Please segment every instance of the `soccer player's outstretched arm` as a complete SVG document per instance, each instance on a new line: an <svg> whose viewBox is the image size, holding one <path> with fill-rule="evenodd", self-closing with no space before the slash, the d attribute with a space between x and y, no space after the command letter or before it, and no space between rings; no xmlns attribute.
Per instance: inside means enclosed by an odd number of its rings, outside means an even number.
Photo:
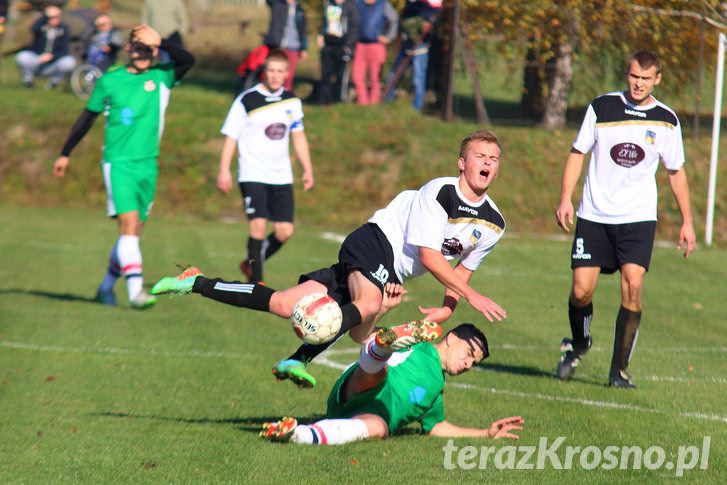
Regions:
<svg viewBox="0 0 727 485"><path fill-rule="evenodd" d="M290 131L292 132L290 134L295 155L303 168L303 172L302 179L304 191L311 189L314 185L313 170L310 155L309 147L305 133L303 130Z"/></svg>
<svg viewBox="0 0 727 485"><path fill-rule="evenodd" d="M464 280L450 265L440 251L425 247L419 247L419 256L422 263L436 279L455 294L465 298L474 309L480 312L491 322L495 320L500 321L507 317L506 313L497 303L485 296L480 294L469 286L468 282Z"/></svg>
<svg viewBox="0 0 727 485"><path fill-rule="evenodd" d="M448 320L452 315L457 305L461 295L459 295L445 286L443 302L441 307L435 307L427 308L419 306L419 311L425 314L427 320L439 323L442 323ZM469 284L473 272L462 265L459 261L454 268L455 273L460 276L465 283Z"/></svg>
<svg viewBox="0 0 727 485"><path fill-rule="evenodd" d="M695 248L696 244L696 237L693 225L693 218L690 200L689 189L686 174L682 167L678 170L669 170L669 182L681 214L682 218L682 225L679 234L677 247L680 249L685 248L684 256L686 259Z"/></svg>
<svg viewBox="0 0 727 485"><path fill-rule="evenodd" d="M84 109L75 122L67 139L61 151L61 156L56 159L53 166L54 175L58 177L63 177L69 162L69 158L70 154L73 149L89 131L97 117L100 113Z"/></svg>
<svg viewBox="0 0 727 485"><path fill-rule="evenodd" d="M573 224L574 210L572 202L572 196L581 173L584 159L584 154L572 147L569 153L564 166L562 178L560 201L555 213L557 224L566 232L570 232L569 226Z"/></svg>
<svg viewBox="0 0 727 485"><path fill-rule="evenodd" d="M473 437L480 437L496 439L503 438L520 439L513 431L522 430L524 421L519 415L514 417L504 418L493 422L489 428L469 428L461 427L445 421L437 423L431 430L429 434L432 436L448 438Z"/></svg>

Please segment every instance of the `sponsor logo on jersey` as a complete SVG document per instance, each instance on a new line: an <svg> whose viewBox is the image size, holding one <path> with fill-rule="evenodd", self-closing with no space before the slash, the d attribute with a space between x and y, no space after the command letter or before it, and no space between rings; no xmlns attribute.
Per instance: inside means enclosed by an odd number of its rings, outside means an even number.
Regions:
<svg viewBox="0 0 727 485"><path fill-rule="evenodd" d="M645 118L647 117L647 114L643 112L626 108L624 111L625 114L627 114L638 117Z"/></svg>
<svg viewBox="0 0 727 485"><path fill-rule="evenodd" d="M478 216L478 211L475 209L467 206L459 205L458 208L458 210L462 212L466 212L471 214L475 216Z"/></svg>
<svg viewBox="0 0 727 485"><path fill-rule="evenodd" d="M446 256L454 256L461 253L463 250L463 246L461 242L456 238L451 238L449 239L445 239L442 245L441 253Z"/></svg>
<svg viewBox="0 0 727 485"><path fill-rule="evenodd" d="M421 404L423 400L426 395L426 390L424 387L418 386L409 391L409 402L412 404Z"/></svg>
<svg viewBox="0 0 727 485"><path fill-rule="evenodd" d="M289 110L289 109L285 111L285 113L288 119L292 121L293 117L293 115L292 110Z"/></svg>
<svg viewBox="0 0 727 485"><path fill-rule="evenodd" d="M154 81L152 80L146 80L144 84L144 90L148 92L152 92L156 89L156 85Z"/></svg>
<svg viewBox="0 0 727 485"><path fill-rule="evenodd" d="M653 144L655 143L656 133L652 131L648 130L647 129L645 137L645 140L647 144Z"/></svg>
<svg viewBox="0 0 727 485"><path fill-rule="evenodd" d="M645 157L645 151L639 146L633 143L621 143L613 146L610 151L610 156L616 164L625 168L630 168L641 162Z"/></svg>
<svg viewBox="0 0 727 485"><path fill-rule="evenodd" d="M265 99L266 102L275 102L280 101L283 99L279 96L266 96Z"/></svg>
<svg viewBox="0 0 727 485"><path fill-rule="evenodd" d="M482 235L480 231L476 229L475 228L470 236L470 241L473 245L476 244L481 237L481 235Z"/></svg>
<svg viewBox="0 0 727 485"><path fill-rule="evenodd" d="M282 139L285 135L287 129L285 124L281 123L274 123L265 128L265 135L269 138L273 140L278 140Z"/></svg>
<svg viewBox="0 0 727 485"><path fill-rule="evenodd" d="M383 264L379 264L379 266L376 272L370 272L371 276L378 281L384 286L388 280L389 276L389 272L384 266Z"/></svg>

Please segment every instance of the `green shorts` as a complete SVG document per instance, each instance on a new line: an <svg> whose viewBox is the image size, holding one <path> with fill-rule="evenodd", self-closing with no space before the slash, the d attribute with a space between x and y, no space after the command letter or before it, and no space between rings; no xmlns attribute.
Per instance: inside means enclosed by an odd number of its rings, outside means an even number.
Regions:
<svg viewBox="0 0 727 485"><path fill-rule="evenodd" d="M118 162L102 161L102 168L107 195L107 212L110 218L128 212L138 211L140 220L146 222L151 211L154 200L158 170L157 158L148 158L136 160L126 160Z"/></svg>
<svg viewBox="0 0 727 485"><path fill-rule="evenodd" d="M358 367L358 363L350 366L339 378L334 385L329 395L327 405L327 417L335 419L346 419L357 415L370 413L379 416L386 421L390 434L397 430L392 429L392 415L389 404L390 401L386 378L379 384L373 388L350 397L345 403L341 401L341 394L345 388L346 383L348 379Z"/></svg>

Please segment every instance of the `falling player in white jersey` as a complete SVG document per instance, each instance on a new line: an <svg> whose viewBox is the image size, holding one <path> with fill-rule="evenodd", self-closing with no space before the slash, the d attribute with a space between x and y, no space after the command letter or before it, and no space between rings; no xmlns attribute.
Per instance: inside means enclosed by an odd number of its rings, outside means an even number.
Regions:
<svg viewBox="0 0 727 485"><path fill-rule="evenodd" d="M470 134L462 141L457 165L460 172L459 177L444 177L431 180L418 190L408 190L397 195L387 207L376 212L368 222L351 233L342 244L336 264L301 276L297 286L279 292L260 284L240 284L205 278L197 271L189 270L176 277L163 278L152 290L153 294L195 292L224 303L272 313L289 319L293 307L300 298L311 293L327 293L340 304L343 317L341 328L335 339L325 344L317 345L303 344L293 355L275 365L273 372L280 380L289 378L300 386L312 387L316 381L305 369L305 365L350 330L352 339L361 343L371 334L375 322L388 309L382 305L386 291L394 298L402 289L401 285L404 281L429 272L445 287L442 306L420 309L427 320L440 323L450 319L459 300L463 298L490 321L506 319L506 312L495 302L472 288L469 283L473 273L502 237L505 227L504 219L487 191L499 172L501 149L498 138L491 131L481 130ZM453 268L448 261L458 260Z"/></svg>

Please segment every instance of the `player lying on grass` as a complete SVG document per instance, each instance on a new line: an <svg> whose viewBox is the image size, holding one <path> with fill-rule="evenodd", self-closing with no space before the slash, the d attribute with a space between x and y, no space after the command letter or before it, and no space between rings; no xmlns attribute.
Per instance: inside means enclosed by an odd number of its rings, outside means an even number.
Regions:
<svg viewBox="0 0 727 485"><path fill-rule="evenodd" d="M445 373L454 376L466 372L489 356L485 335L475 325L464 323L451 330L440 342L432 344L427 341L434 335L441 336L441 328L436 324L424 321L417 321L395 327L382 329L363 347L358 362L349 367L337 380L329 396L326 418L310 425L298 424L294 418L286 417L277 422L265 423L260 436L274 441L327 445L343 444L364 439L383 438L392 435L410 423L419 422L424 432L432 436L455 437L519 438L514 431L523 429L524 420L518 416L496 420L487 428L466 428L446 422L443 401Z"/></svg>
<svg viewBox="0 0 727 485"><path fill-rule="evenodd" d="M496 303L472 288L469 283L473 273L502 237L505 227L505 222L497 207L487 194L487 190L498 175L501 151L498 138L491 131L481 130L470 134L461 142L458 162L459 176L435 178L418 190L409 190L398 194L387 207L376 212L368 223L358 228L345 239L340 249L337 264L301 276L297 286L281 291L260 284L232 282L205 278L189 270L176 277L163 278L152 288L152 294L171 293L183 294L194 292L215 300L233 305L271 313L289 319L295 304L304 296L313 293L327 293L339 303L343 315L341 328L336 337L328 343L317 345L304 344L286 360L279 362L272 370L279 379L291 378L298 385L309 387L315 386L315 379L306 370L306 365L348 331L356 342L363 343L372 332L375 319L381 312L386 284L400 285L405 281L429 272L445 287L442 307L420 308L427 320L441 323L450 318L460 298L464 298L490 321L504 319L507 313ZM458 263L453 267L448 262L456 258Z"/></svg>

